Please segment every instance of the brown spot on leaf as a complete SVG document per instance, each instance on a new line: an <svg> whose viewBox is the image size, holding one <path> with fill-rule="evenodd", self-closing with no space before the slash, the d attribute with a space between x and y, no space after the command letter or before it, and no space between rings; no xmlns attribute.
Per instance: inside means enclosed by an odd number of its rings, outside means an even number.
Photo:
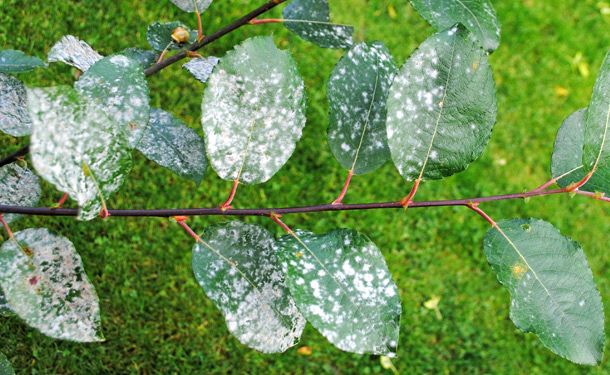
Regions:
<svg viewBox="0 0 610 375"><path fill-rule="evenodd" d="M34 276L33 277L29 279L29 281L30 285L34 286L37 285L39 279L37 278L39 277Z"/></svg>

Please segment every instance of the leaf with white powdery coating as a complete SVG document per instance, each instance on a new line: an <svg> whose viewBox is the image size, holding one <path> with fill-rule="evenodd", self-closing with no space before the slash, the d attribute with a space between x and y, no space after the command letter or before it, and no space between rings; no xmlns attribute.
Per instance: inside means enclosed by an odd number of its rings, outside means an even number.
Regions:
<svg viewBox="0 0 610 375"><path fill-rule="evenodd" d="M138 61L142 65L143 69L147 69L153 65L158 61L160 57L160 52L153 50L146 50L135 47L131 47L124 50L119 53Z"/></svg>
<svg viewBox="0 0 610 375"><path fill-rule="evenodd" d="M599 364L602 358L604 349L604 313L600 294L593 279L593 275L584 253L578 243L563 235L549 223L538 219L514 219L497 223L499 229L492 228L485 234L484 249L488 260L500 283L504 285L511 293L511 319L521 331L535 333L547 347L557 354L575 363L591 365Z"/></svg>
<svg viewBox="0 0 610 375"><path fill-rule="evenodd" d="M36 57L29 57L22 52L17 50L0 50L0 73L21 73L30 71L39 68L46 68L47 66L42 60Z"/></svg>
<svg viewBox="0 0 610 375"><path fill-rule="evenodd" d="M221 60L208 80L202 103L202 124L206 139L206 150L212 166L219 176L226 180L236 180L251 184L264 182L271 178L286 162L292 154L305 126L305 87L294 60L288 51L282 51L276 48L271 37L255 37L245 41L226 54Z"/></svg>
<svg viewBox="0 0 610 375"><path fill-rule="evenodd" d="M294 0L285 7L283 14L283 22L285 27L303 39L311 42L323 48L344 49L349 49L354 43L352 36L355 29L351 26L330 23L330 14L328 0Z"/></svg>
<svg viewBox="0 0 610 375"><path fill-rule="evenodd" d="M187 63L181 66L187 70L198 80L203 83L206 83L215 66L217 65L220 60L218 57L210 56L206 58L199 58L193 59Z"/></svg>
<svg viewBox="0 0 610 375"><path fill-rule="evenodd" d="M19 243L20 249L13 240L6 241L0 249L0 284L13 311L27 323L49 337L81 342L95 342L104 340L101 332L99 302L95 289L86 276L82 262L72 243L66 238L45 228L23 230L14 234L15 240Z"/></svg>
<svg viewBox="0 0 610 375"><path fill-rule="evenodd" d="M229 331L243 344L265 353L282 352L298 343L306 321L297 309L286 285L282 271L273 247L274 240L270 233L258 226L239 222L231 222L207 227L201 238L209 247L199 241L194 247L192 260L195 276L208 297L216 304L223 314Z"/></svg>
<svg viewBox="0 0 610 375"><path fill-rule="evenodd" d="M106 200L121 186L132 166L131 155L127 142L127 136L121 126L117 123L92 101L80 95L70 87L57 87L53 88L28 90L29 109L33 122L33 129L30 148L34 167L41 176L61 191L69 194L80 206L78 220L89 220L95 218L105 205Z"/></svg>
<svg viewBox="0 0 610 375"><path fill-rule="evenodd" d="M282 236L276 243L277 248L291 293L300 311L315 328L333 344L340 349L360 354L367 353L380 355L395 356L397 347L401 309L398 289L389 271L383 256L377 247L365 236L349 229L335 229L318 236L308 232L299 230L295 232L296 238L291 235Z"/></svg>
<svg viewBox="0 0 610 375"><path fill-rule="evenodd" d="M487 51L491 53L497 49L500 42L500 23L490 0L456 0L452 1L438 0L409 0L418 13L437 30L443 30L452 26L457 23L461 23L467 27L476 37Z"/></svg>
<svg viewBox="0 0 610 375"><path fill-rule="evenodd" d="M152 108L149 125L137 148L145 157L185 178L192 180L199 185L204 178L208 165L204 141L196 132L170 113L162 110Z"/></svg>
<svg viewBox="0 0 610 375"><path fill-rule="evenodd" d="M197 11L200 13L204 12L211 4L213 0L169 0L174 4L182 10L189 13Z"/></svg>
<svg viewBox="0 0 610 375"><path fill-rule="evenodd" d="M467 29L460 25L433 35L423 42L403 66L394 80L388 98L388 111L387 128L388 142L394 163L403 177L410 181L420 177L424 180L438 180L462 171L482 153L491 136L497 113L495 85L486 53Z"/></svg>
<svg viewBox="0 0 610 375"><path fill-rule="evenodd" d="M13 375L15 374L11 364L3 353L0 352L0 375Z"/></svg>
<svg viewBox="0 0 610 375"><path fill-rule="evenodd" d="M15 137L29 135L31 132L31 120L27 111L27 97L25 85L19 80L12 76L0 73L0 131Z"/></svg>
<svg viewBox="0 0 610 375"><path fill-rule="evenodd" d="M601 67L594 87L590 105L587 111L585 122L585 133L582 164L586 175L595 169L593 176L597 175L597 183L602 186L604 191L610 190L610 52L608 52Z"/></svg>
<svg viewBox="0 0 610 375"><path fill-rule="evenodd" d="M61 62L75 67L84 73L94 64L103 58L103 57L85 42L71 35L65 35L52 47L48 54L47 60L50 62Z"/></svg>
<svg viewBox="0 0 610 375"><path fill-rule="evenodd" d="M13 311L11 310L7 300L6 299L3 292L1 286L0 289L0 315L11 316L9 315L14 315Z"/></svg>
<svg viewBox="0 0 610 375"><path fill-rule="evenodd" d="M168 46L168 50L178 50L186 46L195 42L197 37L198 32L195 30L190 30L179 21L173 21L165 23L161 23L157 21L149 26L147 32L147 38L148 42L155 50L162 51ZM174 31L177 27L181 27L189 32L189 40L184 43L178 43L173 40L171 36Z"/></svg>
<svg viewBox="0 0 610 375"><path fill-rule="evenodd" d="M11 163L0 168L0 205L8 205L34 207L38 202L41 194L41 189L38 177L27 168L21 166L16 163ZM19 219L23 215L17 214L10 214L6 213L2 216L8 224Z"/></svg>
<svg viewBox="0 0 610 375"><path fill-rule="evenodd" d="M328 143L335 157L343 167L357 175L368 173L377 169L390 157L386 132L386 102L390 86L397 71L394 61L386 46L381 42L374 42L370 44L359 43L340 59L330 76L327 92L330 110L328 131Z"/></svg>
<svg viewBox="0 0 610 375"><path fill-rule="evenodd" d="M134 149L145 132L149 120L150 110L150 101L148 84L141 65L138 61L123 55L111 55L97 62L75 83L74 87L80 94L92 99L111 117L124 127L128 135L129 147Z"/></svg>

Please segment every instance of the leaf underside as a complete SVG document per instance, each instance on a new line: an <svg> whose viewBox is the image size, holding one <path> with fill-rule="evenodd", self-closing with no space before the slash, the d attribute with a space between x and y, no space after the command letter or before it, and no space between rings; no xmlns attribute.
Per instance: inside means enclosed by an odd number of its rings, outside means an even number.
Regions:
<svg viewBox="0 0 610 375"><path fill-rule="evenodd" d="M104 341L101 333L99 303L95 289L86 276L81 259L68 239L46 229L38 228L36 229L27 229L14 234L16 240L28 255L21 251L12 240L6 241L0 250L0 285L13 311L30 325L49 337L74 341L87 342Z"/></svg>
<svg viewBox="0 0 610 375"><path fill-rule="evenodd" d="M330 110L328 131L328 143L335 157L343 167L357 175L372 172L390 158L386 132L386 102L390 86L397 71L394 61L386 46L381 41L369 44L359 43L340 59L330 77L327 92Z"/></svg>
<svg viewBox="0 0 610 375"><path fill-rule="evenodd" d="M36 57L32 57L26 56L23 52L16 50L0 50L0 73L21 73L30 71L39 68L46 68L47 66L42 60Z"/></svg>
<svg viewBox="0 0 610 375"><path fill-rule="evenodd" d="M488 260L498 279L511 292L511 319L521 331L535 333L547 347L557 354L575 363L593 365L599 364L603 356L604 342L604 313L600 294L596 287L591 269L579 244L564 236L549 223L536 219L515 219L497 223L500 230L493 228L485 234L484 249Z"/></svg>
<svg viewBox="0 0 610 375"><path fill-rule="evenodd" d="M420 177L424 180L438 180L462 171L482 153L491 136L497 113L495 85L486 53L467 29L460 25L433 35L421 44L400 70L391 87L388 99L387 133L389 146L394 163L403 177L410 181Z"/></svg>
<svg viewBox="0 0 610 375"><path fill-rule="evenodd" d="M230 222L207 227L201 238L209 247L199 242L193 248L193 267L196 278L208 297L216 304L223 314L229 331L243 344L265 353L282 352L298 343L306 321L299 312L287 288L281 268L272 246L274 240L270 233L258 226L237 222Z"/></svg>
<svg viewBox="0 0 610 375"><path fill-rule="evenodd" d="M147 41L156 51L162 51L167 48L170 50L178 50L187 46L195 42L197 37L198 32L194 30L190 30L179 21L172 21L164 23L155 22L148 27L147 34ZM177 27L181 27L189 32L189 40L184 43L178 43L172 40L171 36L173 32Z"/></svg>
<svg viewBox="0 0 610 375"><path fill-rule="evenodd" d="M367 237L349 229L335 229L318 236L302 231L295 231L297 239L291 235L282 236L276 243L286 277L286 281L300 311L315 328L333 344L340 349L360 354L365 353L392 356L396 353L401 310L397 286L394 282L381 252Z"/></svg>
<svg viewBox="0 0 610 375"><path fill-rule="evenodd" d="M84 73L94 64L103 58L101 55L85 42L71 35L65 35L52 47L48 54L47 60L50 62L62 62L77 68Z"/></svg>
<svg viewBox="0 0 610 375"><path fill-rule="evenodd" d="M216 57L210 56L206 58L199 58L193 59L187 63L181 66L187 70L198 80L203 83L206 83L215 66L217 65L220 60Z"/></svg>
<svg viewBox="0 0 610 375"><path fill-rule="evenodd" d="M292 154L305 126L305 89L303 81L298 72L295 62L289 52L277 49L271 37L255 37L245 41L223 57L210 76L205 90L202 105L202 125L206 138L206 150L212 167L220 177L226 180L238 180L247 184L261 183L270 179L286 162Z"/></svg>
<svg viewBox="0 0 610 375"><path fill-rule="evenodd" d="M25 136L31 134L31 120L27 111L27 97L25 85L19 80L12 76L0 73L0 131L15 137Z"/></svg>
<svg viewBox="0 0 610 375"><path fill-rule="evenodd" d="M41 189L38 177L25 167L22 167L16 163L11 163L0 168L0 205L8 205L33 207L38 203L41 193ZM23 216L19 214L8 214L2 214L6 222L10 224Z"/></svg>

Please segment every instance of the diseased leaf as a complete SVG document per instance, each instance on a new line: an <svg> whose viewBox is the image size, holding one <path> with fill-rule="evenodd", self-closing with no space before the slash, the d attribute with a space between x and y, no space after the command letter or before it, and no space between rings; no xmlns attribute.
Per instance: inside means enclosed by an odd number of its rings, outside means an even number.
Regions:
<svg viewBox="0 0 610 375"><path fill-rule="evenodd" d="M178 50L186 46L195 42L197 37L198 32L195 30L189 30L188 28L178 21L174 21L165 23L161 23L157 21L149 26L147 32L147 39L149 44L157 51L163 51L167 46L169 50ZM189 40L185 43L176 43L171 37L172 34L177 27L181 27L185 29L189 32Z"/></svg>
<svg viewBox="0 0 610 375"><path fill-rule="evenodd" d="M204 177L208 166L204 141L196 132L171 114L160 109L152 109L148 128L137 148L145 156L149 159L185 178L193 180L196 184L200 184Z"/></svg>
<svg viewBox="0 0 610 375"><path fill-rule="evenodd" d="M143 135L149 120L150 106L150 101L148 84L144 75L142 66L135 60L123 55L111 55L97 62L75 83L74 87L80 94L94 100L106 113L120 124L126 131L130 148L135 148Z"/></svg>
<svg viewBox="0 0 610 375"><path fill-rule="evenodd" d="M41 189L38 177L25 167L21 167L16 162L0 167L0 205L29 206L35 206L39 201L41 193ZM15 214L2 214L6 222L10 223L19 219L23 215Z"/></svg>
<svg viewBox="0 0 610 375"><path fill-rule="evenodd" d="M388 142L393 161L403 177L410 181L420 177L424 180L436 180L461 172L482 153L490 138L497 114L495 86L486 53L470 33L462 25L433 35L421 44L400 70L393 83L388 98L388 111L387 128Z"/></svg>
<svg viewBox="0 0 610 375"><path fill-rule="evenodd" d="M135 47L131 47L124 50L119 53L138 61L142 66L143 69L147 69L153 65L158 61L160 57L160 53L154 50L148 50L140 49Z"/></svg>
<svg viewBox="0 0 610 375"><path fill-rule="evenodd" d="M0 352L0 375L13 375L15 374L10 362L8 360L4 354Z"/></svg>
<svg viewBox="0 0 610 375"><path fill-rule="evenodd" d="M286 285L279 262L272 247L274 240L270 233L258 226L237 222L230 222L207 227L201 238L208 245L198 242L193 249L193 267L195 276L207 295L223 313L229 331L243 344L265 353L282 352L298 343L306 321L297 309Z"/></svg>
<svg viewBox="0 0 610 375"><path fill-rule="evenodd" d="M587 108L584 108L575 112L566 119L565 119L558 132L555 141L551 166L551 171L554 178L565 176L557 180L557 184L563 188L580 181L585 177L582 161L584 139L585 135L585 123ZM601 175L594 173L587 183L580 188L580 190L595 192L595 191L606 192L610 192L610 186L607 185L607 181Z"/></svg>
<svg viewBox="0 0 610 375"><path fill-rule="evenodd" d="M85 42L71 35L65 35L52 47L48 54L47 60L50 62L62 62L77 68L84 73L94 64L103 58L103 57Z"/></svg>
<svg viewBox="0 0 610 375"><path fill-rule="evenodd" d="M195 12L196 9L200 13L204 12L211 4L213 0L171 0L171 2L177 6L182 10L186 12Z"/></svg>
<svg viewBox="0 0 610 375"><path fill-rule="evenodd" d="M29 135L31 131L31 120L27 112L27 97L25 85L18 79L9 75L0 73L0 131L15 137Z"/></svg>
<svg viewBox="0 0 610 375"><path fill-rule="evenodd" d="M353 26L342 25L330 23L330 14L328 0L293 0L284 8L283 15L285 27L303 39L311 42L323 48L344 49L349 49L354 43L352 37L354 30Z"/></svg>
<svg viewBox="0 0 610 375"><path fill-rule="evenodd" d="M10 308L8 302L5 297L1 287L0 288L0 315L8 316L10 315L14 315L14 314ZM0 372L0 374L2 374L1 370ZM1 369L1 365L0 364L0 369Z"/></svg>
<svg viewBox="0 0 610 375"><path fill-rule="evenodd" d="M36 57L32 57L26 56L23 52L16 50L0 50L0 73L18 73L27 72L39 68L46 68L47 66L42 60Z"/></svg>
<svg viewBox="0 0 610 375"><path fill-rule="evenodd" d="M298 72L295 62L289 52L277 50L271 37L256 37L247 40L230 51L221 60L210 77L204 93L202 105L202 120L203 130L206 136L206 150L212 166L219 176L226 180L237 180L249 184L265 182L273 176L288 160L301 136L305 121L305 100L304 83Z"/></svg>
<svg viewBox="0 0 610 375"><path fill-rule="evenodd" d="M205 84L213 70L220 60L216 57L210 56L206 58L199 58L193 59L187 63L182 66L182 67L190 72L195 78Z"/></svg>
<svg viewBox="0 0 610 375"><path fill-rule="evenodd" d="M453 1L435 0L409 0L417 12L438 31L446 29L458 23L462 24L468 28L480 42L485 49L491 53L497 49L500 42L500 23L496 16L496 13L490 0L457 0Z"/></svg>
<svg viewBox="0 0 610 375"><path fill-rule="evenodd" d="M523 331L535 333L547 347L557 354L575 363L593 365L600 364L604 349L604 313L600 294L596 287L591 269L579 244L564 236L549 223L536 219L515 219L500 222L485 235L484 248L488 260L498 279L511 292L511 318L517 327Z"/></svg>
<svg viewBox="0 0 610 375"><path fill-rule="evenodd" d="M45 228L23 230L14 234L15 239L19 244L21 249L11 240L6 241L0 249L0 284L13 311L29 325L49 337L81 342L92 342L105 340L101 333L99 303L95 289L86 276L82 262L72 243L66 238Z"/></svg>
<svg viewBox="0 0 610 375"><path fill-rule="evenodd" d="M33 130L30 142L32 161L37 172L59 190L68 194L80 205L79 220L91 220L99 214L108 198L120 187L131 168L131 153L128 147L126 134L122 127L111 118L92 101L80 95L74 90L68 87L28 90L29 109L33 122Z"/></svg>
<svg viewBox="0 0 610 375"><path fill-rule="evenodd" d="M381 252L367 237L349 229L335 229L318 236L306 231L296 231L296 238L290 235L283 236L276 243L286 278L286 282L299 310L316 329L333 344L340 349L360 354L365 353L392 356L396 354L401 308L397 287L394 282Z"/></svg>
<svg viewBox="0 0 610 375"><path fill-rule="evenodd" d="M585 132L583 152L583 163L585 175L595 170L593 176L597 175L596 181L596 185L603 187L604 192L610 190L610 51L606 56L600 70L594 87L590 105L587 111L585 122Z"/></svg>
<svg viewBox="0 0 610 375"><path fill-rule="evenodd" d="M381 166L390 157L386 132L386 105L389 89L397 70L396 66L390 53L382 42L375 42L370 44L359 43L341 58L331 74L327 90L330 109L328 132L328 143L335 157L343 167L357 175L372 172Z"/></svg>

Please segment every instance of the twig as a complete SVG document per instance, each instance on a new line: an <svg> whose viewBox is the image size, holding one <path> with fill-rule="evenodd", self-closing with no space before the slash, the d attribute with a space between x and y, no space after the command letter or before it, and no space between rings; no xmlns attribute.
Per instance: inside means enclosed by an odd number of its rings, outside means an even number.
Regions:
<svg viewBox="0 0 610 375"><path fill-rule="evenodd" d="M0 160L0 167L2 167L13 162L18 160L19 158L24 156L28 154L29 152L29 145L26 145L12 154Z"/></svg>

